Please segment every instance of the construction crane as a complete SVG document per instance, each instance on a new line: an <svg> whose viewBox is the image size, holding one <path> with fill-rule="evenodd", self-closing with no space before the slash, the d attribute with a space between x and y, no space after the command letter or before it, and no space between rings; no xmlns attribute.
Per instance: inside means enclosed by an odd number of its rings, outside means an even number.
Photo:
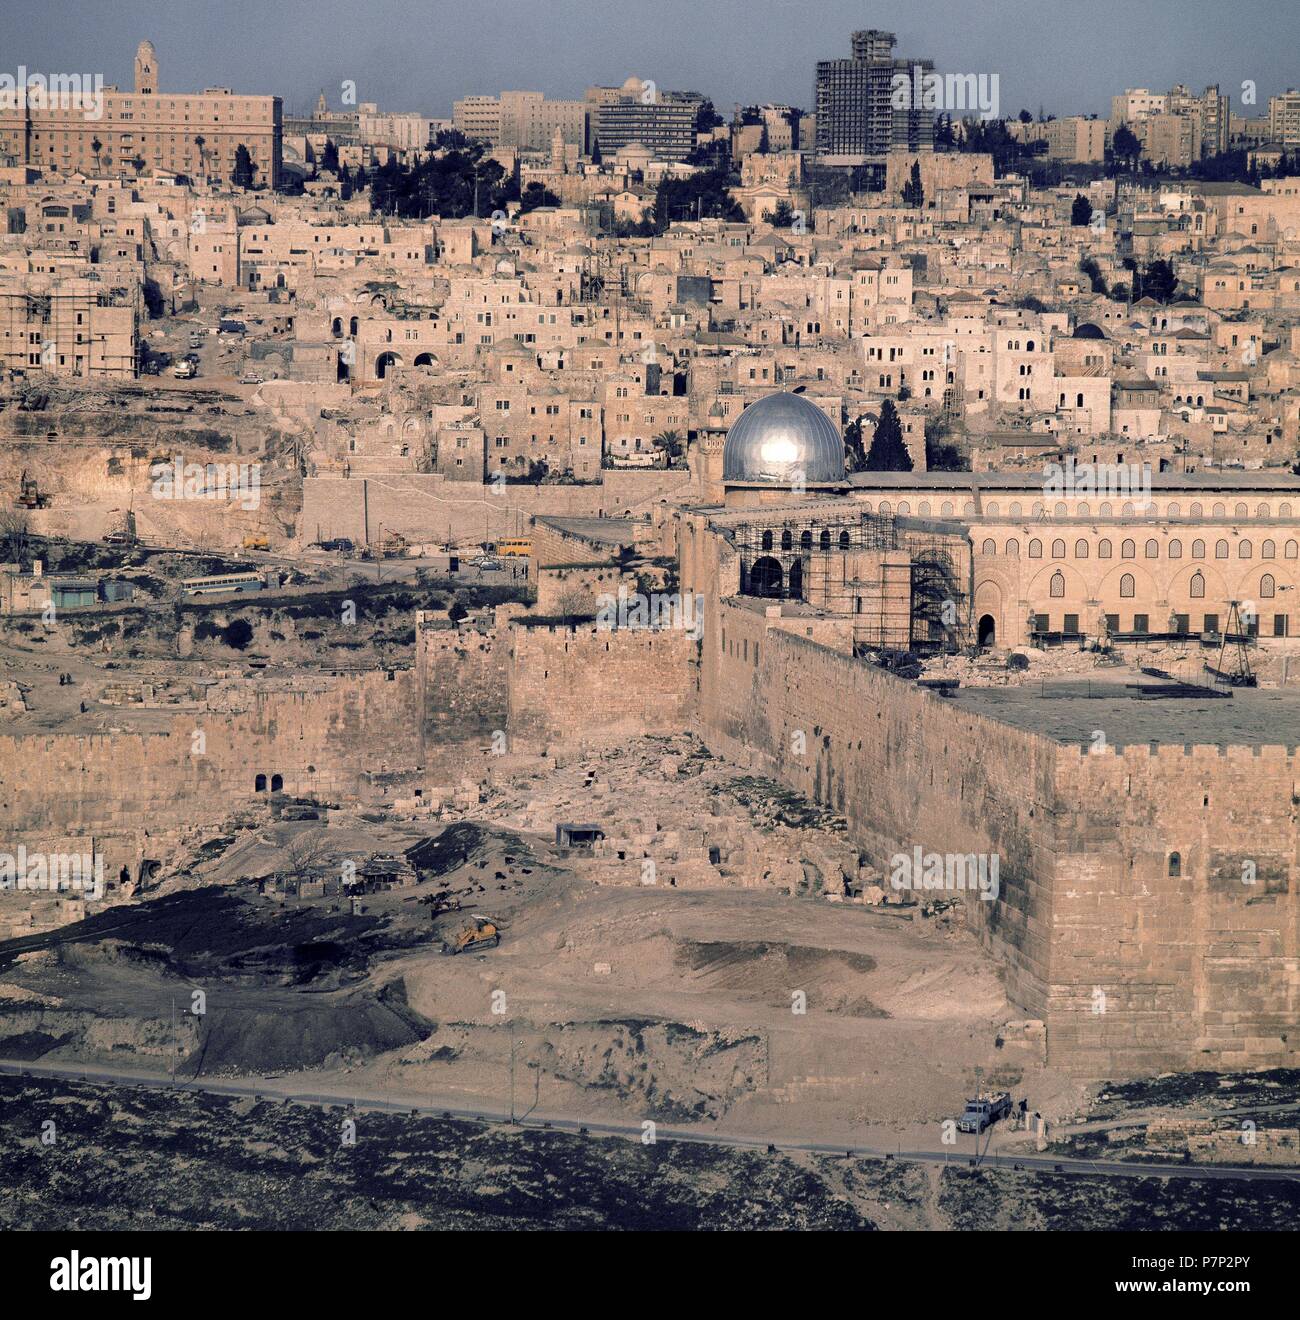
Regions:
<svg viewBox="0 0 1300 1320"><path fill-rule="evenodd" d="M1205 668L1216 680L1236 687L1256 687L1257 679L1251 668L1247 647L1249 636L1239 608L1239 602L1232 599L1226 625L1223 633L1218 667L1206 664ZM1228 656L1229 644L1233 647L1232 657ZM1231 669L1225 668L1225 660L1232 665Z"/></svg>
<svg viewBox="0 0 1300 1320"><path fill-rule="evenodd" d="M29 477L25 468L20 475L20 490L16 500L16 506L28 509L40 509L48 506L50 501L49 496L41 492L36 477Z"/></svg>

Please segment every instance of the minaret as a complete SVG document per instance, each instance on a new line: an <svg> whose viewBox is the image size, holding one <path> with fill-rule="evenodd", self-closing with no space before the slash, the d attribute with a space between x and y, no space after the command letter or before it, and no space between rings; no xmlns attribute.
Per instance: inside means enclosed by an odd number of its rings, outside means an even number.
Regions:
<svg viewBox="0 0 1300 1320"><path fill-rule="evenodd" d="M137 95L152 95L158 92L158 63L155 49L150 41L144 40L138 45L134 65L134 90Z"/></svg>
<svg viewBox="0 0 1300 1320"><path fill-rule="evenodd" d="M550 148L552 169L558 172L565 172L565 146L560 126L556 125L553 131Z"/></svg>

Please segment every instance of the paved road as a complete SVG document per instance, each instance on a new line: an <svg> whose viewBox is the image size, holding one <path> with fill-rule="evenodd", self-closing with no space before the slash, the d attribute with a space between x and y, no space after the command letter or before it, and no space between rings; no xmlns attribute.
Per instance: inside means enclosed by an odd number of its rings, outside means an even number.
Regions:
<svg viewBox="0 0 1300 1320"><path fill-rule="evenodd" d="M417 1114L496 1123L510 1123L508 1111L458 1108L456 1102L415 1105L378 1098L304 1091L284 1086L287 1079L242 1080L206 1078L201 1081L178 1079L176 1089L223 1096L267 1098L313 1106L351 1108L360 1111ZM1218 1181L1300 1181L1300 1171L1290 1169L1226 1166L1198 1166L1063 1159L1037 1155L1007 1155L994 1153L982 1157L980 1165L996 1168L1113 1177L1151 1177L1194 1178ZM658 1126L655 1139L741 1149L777 1149L783 1152L802 1152L936 1164L971 1165L974 1157L954 1151L887 1150L843 1144L802 1141L676 1129ZM91 1083L165 1090L174 1086L169 1075L71 1064L0 1060L0 1074L79 1080ZM599 1123L555 1115L530 1114L516 1120L517 1125L532 1130L547 1129L642 1140L642 1124Z"/></svg>

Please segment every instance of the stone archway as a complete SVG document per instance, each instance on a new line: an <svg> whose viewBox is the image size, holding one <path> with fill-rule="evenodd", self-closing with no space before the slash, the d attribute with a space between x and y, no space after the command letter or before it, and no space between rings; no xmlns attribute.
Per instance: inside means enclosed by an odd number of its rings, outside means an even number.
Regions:
<svg viewBox="0 0 1300 1320"><path fill-rule="evenodd" d="M784 576L782 568L778 560L768 555L757 560L752 567L749 574L749 594L753 596L779 599L782 594Z"/></svg>
<svg viewBox="0 0 1300 1320"><path fill-rule="evenodd" d="M380 354L376 360L375 371L376 379L383 380L391 368L401 368L403 364L401 357L393 352L387 351Z"/></svg>
<svg viewBox="0 0 1300 1320"><path fill-rule="evenodd" d="M977 639L979 647L986 648L996 645L996 622L992 614L985 614L979 617L977 628Z"/></svg>

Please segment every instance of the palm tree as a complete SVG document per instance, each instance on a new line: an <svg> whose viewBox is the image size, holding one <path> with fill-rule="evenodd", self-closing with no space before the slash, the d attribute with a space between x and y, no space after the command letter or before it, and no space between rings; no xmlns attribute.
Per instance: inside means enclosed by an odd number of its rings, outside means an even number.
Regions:
<svg viewBox="0 0 1300 1320"><path fill-rule="evenodd" d="M91 145L96 165L96 171L98 172L100 168L100 158L103 147L103 143L96 135L92 141Z"/></svg>
<svg viewBox="0 0 1300 1320"><path fill-rule="evenodd" d="M681 455L683 446L681 432L674 430L664 430L654 437L654 444L665 451L666 461L670 467Z"/></svg>
<svg viewBox="0 0 1300 1320"><path fill-rule="evenodd" d="M200 163L200 169L206 176L206 138L202 135L195 135L194 142L199 151Z"/></svg>

